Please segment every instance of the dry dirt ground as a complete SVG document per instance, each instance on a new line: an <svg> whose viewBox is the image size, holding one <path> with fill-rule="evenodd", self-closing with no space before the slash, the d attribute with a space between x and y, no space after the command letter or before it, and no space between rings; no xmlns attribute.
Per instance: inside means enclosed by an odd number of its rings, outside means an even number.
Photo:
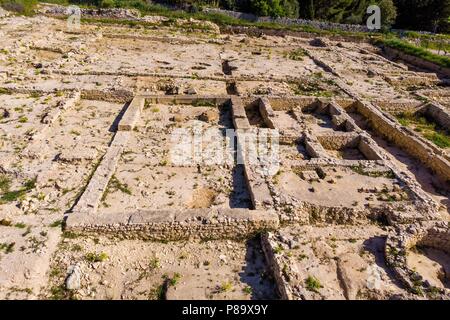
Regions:
<svg viewBox="0 0 450 320"><path fill-rule="evenodd" d="M68 30L64 19L39 15L32 17L0 17L0 281L0 299L280 299L280 276L293 290L295 299L414 299L423 297L414 294L396 278L384 259L384 242L400 219L383 218L411 214L413 220L449 220L449 184L396 144L388 141L351 106L354 100L349 91L372 103L391 118L403 110L418 109L425 96L450 109L449 89L441 84L442 76L396 61L387 60L377 47L344 39L324 39L323 47L311 43L311 38L262 36L253 38L243 34L221 34L218 30L166 24L133 27L100 23L83 23L79 30ZM171 160L171 136L176 129L192 130L197 126L214 133L204 146L218 142L228 145L223 132L236 126L229 103L205 104L146 101L99 203L97 215L112 215L139 210L242 209L272 210L282 224L268 235L274 240L268 244L264 230L248 239L198 239L194 237L177 241L148 241L136 239L120 239L111 234L85 235L64 231L64 220L71 213L109 149L132 99L138 95L242 97L250 127L275 127L289 142L280 144L280 170L264 182L269 190L260 208L254 203L255 184L249 183L245 165L228 162L222 164L175 166ZM434 248L413 248L408 252L407 265L435 287L449 289L450 263L448 252ZM314 109L318 98L334 102L347 118L343 126L331 111ZM273 109L273 120L270 126L255 104L260 97L270 97ZM349 121L355 122L361 131L347 130ZM328 72L318 60L335 69L336 73ZM418 209L423 202L435 211ZM273 262L266 250L271 250L277 258ZM372 142L366 150L365 136ZM381 159L374 156L380 149Z"/></svg>

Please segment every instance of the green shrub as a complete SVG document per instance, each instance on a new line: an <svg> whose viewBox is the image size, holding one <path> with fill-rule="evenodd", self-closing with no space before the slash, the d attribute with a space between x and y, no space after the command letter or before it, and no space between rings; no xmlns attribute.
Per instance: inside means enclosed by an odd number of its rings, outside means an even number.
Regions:
<svg viewBox="0 0 450 320"><path fill-rule="evenodd" d="M99 4L100 7L105 8L111 8L115 6L115 1L113 0L101 0Z"/></svg>
<svg viewBox="0 0 450 320"><path fill-rule="evenodd" d="M102 262L108 259L108 255L107 254L103 252L99 253L94 253L90 252L92 253L88 253L85 255L85 259L89 262Z"/></svg>
<svg viewBox="0 0 450 320"><path fill-rule="evenodd" d="M306 288L307 290L312 291L318 293L318 290L323 287L317 278L316 278L312 276L307 276L309 277L305 280Z"/></svg>

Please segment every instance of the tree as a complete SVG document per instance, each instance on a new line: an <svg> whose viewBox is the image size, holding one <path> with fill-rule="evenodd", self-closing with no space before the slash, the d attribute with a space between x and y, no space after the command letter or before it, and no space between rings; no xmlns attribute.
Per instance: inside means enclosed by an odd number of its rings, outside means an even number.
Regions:
<svg viewBox="0 0 450 320"><path fill-rule="evenodd" d="M254 13L259 16L267 16L278 17L285 16L286 12L281 2L282 0L250 0L250 4L251 10ZM289 1L282 1L284 2L288 2Z"/></svg>
<svg viewBox="0 0 450 320"><path fill-rule="evenodd" d="M298 18L299 16L299 4L298 0L282 0L281 4L284 9L284 15L288 17L294 18Z"/></svg>
<svg viewBox="0 0 450 320"><path fill-rule="evenodd" d="M382 13L382 24L386 26L390 25L395 21L396 11L394 4L392 0L299 0L300 8L300 17L308 19L314 19L323 20L340 23L363 24L367 17L366 11L369 5L374 4L379 5Z"/></svg>
<svg viewBox="0 0 450 320"><path fill-rule="evenodd" d="M383 27L390 27L395 23L397 15L397 9L392 0L382 0L377 4L380 6L381 12L381 20Z"/></svg>
<svg viewBox="0 0 450 320"><path fill-rule="evenodd" d="M398 16L395 27L404 29L425 30L436 32L444 29L448 24L448 19L450 15L450 0L394 0L398 10Z"/></svg>

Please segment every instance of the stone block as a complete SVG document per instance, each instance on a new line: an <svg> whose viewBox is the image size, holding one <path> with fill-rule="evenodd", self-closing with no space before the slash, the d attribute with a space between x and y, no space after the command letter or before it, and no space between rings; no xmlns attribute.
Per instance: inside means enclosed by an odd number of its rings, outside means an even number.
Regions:
<svg viewBox="0 0 450 320"><path fill-rule="evenodd" d="M118 131L132 131L134 128L136 124L139 119L141 112L143 109L145 103L145 99L142 97L135 97L130 103L118 126Z"/></svg>
<svg viewBox="0 0 450 320"><path fill-rule="evenodd" d="M251 129L251 126L247 118L233 118L233 124L235 128L236 129L240 129L244 130Z"/></svg>
<svg viewBox="0 0 450 320"><path fill-rule="evenodd" d="M232 111L233 117L236 118L247 118L244 106L242 101L240 98L233 96L231 99Z"/></svg>
<svg viewBox="0 0 450 320"><path fill-rule="evenodd" d="M320 181L320 179L316 171L310 170L312 171L302 171L301 174L301 178L309 182L316 181Z"/></svg>
<svg viewBox="0 0 450 320"><path fill-rule="evenodd" d="M77 147L74 149L69 149L63 150L60 155L59 153L58 160L59 161L69 163L78 163L84 161L82 160L87 160L91 161L97 158L97 150L92 148L81 147Z"/></svg>
<svg viewBox="0 0 450 320"><path fill-rule="evenodd" d="M141 211L131 214L128 224L132 225L135 224L143 224L172 223L175 219L175 217L177 210L141 210Z"/></svg>

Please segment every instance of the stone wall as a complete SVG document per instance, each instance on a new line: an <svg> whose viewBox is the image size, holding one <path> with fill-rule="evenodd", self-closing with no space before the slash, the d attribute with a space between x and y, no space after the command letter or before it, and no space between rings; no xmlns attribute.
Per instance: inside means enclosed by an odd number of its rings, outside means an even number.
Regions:
<svg viewBox="0 0 450 320"><path fill-rule="evenodd" d="M274 111L284 111L291 110L293 106L295 106L302 109L310 105L315 103L318 99L315 97L308 97L285 97L281 98L275 97L268 97L269 102L271 106ZM254 98L248 98L244 100L245 104L249 104Z"/></svg>
<svg viewBox="0 0 450 320"><path fill-rule="evenodd" d="M358 147L359 151L364 155L366 159L371 160L386 160L386 158L381 150L377 144L368 136L364 134L363 133L360 137Z"/></svg>
<svg viewBox="0 0 450 320"><path fill-rule="evenodd" d="M403 127L399 124L383 115L378 109L371 105L358 101L356 104L356 108L357 112L363 115L372 125L372 126L377 132L403 149L411 155L419 160L431 169L442 176L445 180L450 180L450 163L445 157L441 150L420 138L418 138L414 132Z"/></svg>
<svg viewBox="0 0 450 320"><path fill-rule="evenodd" d="M393 114L397 114L403 112L409 112L413 113L420 109L422 106L423 108L423 102L418 101L414 100L395 100L397 101L389 100L374 100L373 103L378 106L384 111L385 111L389 112Z"/></svg>
<svg viewBox="0 0 450 320"><path fill-rule="evenodd" d="M426 296L431 299L439 299L450 300L450 290L431 287L427 281L417 272L409 268L407 264L407 253L412 247L419 246L427 246L450 253L450 230L447 222L429 222L421 224L416 223L406 226L397 226L397 230L387 238L385 246L385 256L387 264L393 271L397 279L407 288L413 293Z"/></svg>
<svg viewBox="0 0 450 320"><path fill-rule="evenodd" d="M298 19L282 17L282 18L263 17L259 17L252 14L226 10L215 8L206 8L202 11L209 13L217 13L226 15L237 19L241 19L254 22L276 23L286 25L299 25L311 27L316 29L325 30L339 30L353 32L371 32L367 27L363 25L347 24L342 24L323 21L302 19Z"/></svg>
<svg viewBox="0 0 450 320"><path fill-rule="evenodd" d="M135 97L130 103L128 106L126 111L118 125L118 131L131 131L135 128L136 124L139 119L145 103L145 99L142 97Z"/></svg>
<svg viewBox="0 0 450 320"><path fill-rule="evenodd" d="M285 275L282 271L281 266L282 264L279 258L274 251L276 244L273 238L273 233L264 233L261 237L261 243L262 247L266 260L267 265L268 265L271 272L274 276L277 289L281 299L286 300L294 300L294 295L291 286L289 283L288 279L285 278Z"/></svg>
<svg viewBox="0 0 450 320"><path fill-rule="evenodd" d="M96 9L88 8L80 8L81 15L89 16L99 18L113 18L118 19L137 20L140 18L140 14L139 10L135 9L109 8ZM73 10L70 6L68 7L57 5L50 4L46 4L40 7L40 12L48 15L65 16L73 14Z"/></svg>
<svg viewBox="0 0 450 320"><path fill-rule="evenodd" d="M426 246L439 249L450 255L450 229L443 227L432 227L426 231L426 235L421 238L417 243L417 245L422 246Z"/></svg>
<svg viewBox="0 0 450 320"><path fill-rule="evenodd" d="M437 74L442 74L450 78L450 68L443 67L431 62L425 60L405 53L401 51L387 46L383 46L383 50L387 56L388 56L392 59L400 59L418 67L433 71L439 73Z"/></svg>
<svg viewBox="0 0 450 320"><path fill-rule="evenodd" d="M427 116L431 118L438 124L450 132L450 113L447 109L440 105L434 102L435 103L430 103L425 106L420 112L422 112Z"/></svg>
<svg viewBox="0 0 450 320"><path fill-rule="evenodd" d="M318 140L325 149L332 150L339 150L347 148L357 148L359 143L359 135L355 133L349 132L351 133L345 132L335 132L335 133L317 136Z"/></svg>
<svg viewBox="0 0 450 320"><path fill-rule="evenodd" d="M332 102L328 104L328 112L332 117L332 122L334 126L335 130L336 129L344 128L347 132L355 131L358 132L362 132L362 130L357 126L355 122L345 111L339 104L334 101L332 101Z"/></svg>
<svg viewBox="0 0 450 320"><path fill-rule="evenodd" d="M268 98L264 97L264 98L259 99L259 111L265 123L268 128L275 129L274 121L273 120L275 116L274 111L271 106L270 102Z"/></svg>
<svg viewBox="0 0 450 320"><path fill-rule="evenodd" d="M116 238L129 239L140 239L156 241L172 241L185 240L190 238L206 240L225 239L241 239L248 238L258 233L269 230L276 230L279 226L278 216L273 211L267 210L232 209L187 209L185 210L151 210L128 213L105 214L101 215L73 213L69 214L66 224L66 231L85 234L102 234Z"/></svg>
<svg viewBox="0 0 450 320"><path fill-rule="evenodd" d="M131 101L133 99L134 95L132 91L124 90L93 90L79 89L75 86L72 88L64 89L60 91L69 92L80 92L81 94L80 99L89 100L95 100L112 102L117 103L123 103ZM37 94L42 95L47 94L51 94L57 92L53 89L47 90L39 90L28 87L23 86L19 86L13 83L0 87L0 90L8 94Z"/></svg>

